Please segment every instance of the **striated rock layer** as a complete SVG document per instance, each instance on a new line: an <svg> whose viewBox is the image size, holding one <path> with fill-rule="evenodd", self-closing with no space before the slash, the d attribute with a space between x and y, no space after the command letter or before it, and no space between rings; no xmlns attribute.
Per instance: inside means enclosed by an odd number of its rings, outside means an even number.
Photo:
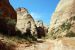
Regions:
<svg viewBox="0 0 75 50"><path fill-rule="evenodd" d="M33 34L37 32L36 29L36 27L35 22L32 16L28 13L27 9L23 8L18 8L17 10L16 8L17 16L17 22L16 26L18 30L20 30L22 34L27 33L32 33Z"/></svg>
<svg viewBox="0 0 75 50"><path fill-rule="evenodd" d="M49 35L50 33L51 37L56 38L66 36L70 36L71 37L75 36L75 6L74 2L75 4L75 0L60 0L60 1L55 11L52 16L52 19L50 24Z"/></svg>
<svg viewBox="0 0 75 50"><path fill-rule="evenodd" d="M15 27L17 19L17 15L15 11L11 5L10 6L9 0L0 0L0 32L11 33L13 33L13 35L15 31Z"/></svg>

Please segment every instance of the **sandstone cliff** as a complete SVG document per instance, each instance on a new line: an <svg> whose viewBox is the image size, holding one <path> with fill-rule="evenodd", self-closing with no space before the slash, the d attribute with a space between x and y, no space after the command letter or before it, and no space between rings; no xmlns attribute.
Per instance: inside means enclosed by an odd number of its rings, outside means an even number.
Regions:
<svg viewBox="0 0 75 50"><path fill-rule="evenodd" d="M49 35L50 33L51 37L56 38L61 37L68 36L72 37L75 36L75 9L74 11L75 7L75 3L74 5L75 1L75 0L60 0L60 1L55 11L52 16L52 18L50 24Z"/></svg>
<svg viewBox="0 0 75 50"><path fill-rule="evenodd" d="M11 5L10 6L9 0L0 0L0 32L8 33L11 34L11 33L14 34L15 32L15 27L17 19L17 15L15 11Z"/></svg>
<svg viewBox="0 0 75 50"><path fill-rule="evenodd" d="M16 8L17 16L17 22L16 26L18 30L20 30L22 34L29 32L31 32L31 34L33 34L37 33L36 29L36 25L34 20L32 16L29 14L27 9L23 8L18 8L17 10ZM30 31L28 31L29 28Z"/></svg>

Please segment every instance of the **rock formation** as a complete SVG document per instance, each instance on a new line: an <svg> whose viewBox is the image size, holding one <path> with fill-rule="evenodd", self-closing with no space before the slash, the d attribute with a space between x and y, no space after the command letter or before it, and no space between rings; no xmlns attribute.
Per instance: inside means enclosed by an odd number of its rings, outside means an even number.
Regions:
<svg viewBox="0 0 75 50"><path fill-rule="evenodd" d="M32 16L28 13L27 9L23 8L18 8L17 10L16 8L17 16L17 23L16 28L21 31L22 34L24 34L28 32L29 34L31 32L32 35L37 33L36 28L35 22Z"/></svg>
<svg viewBox="0 0 75 50"><path fill-rule="evenodd" d="M48 31L48 28L45 27L42 20L37 20L39 21L36 21L37 30L37 34L38 38L46 37L45 36Z"/></svg>
<svg viewBox="0 0 75 50"><path fill-rule="evenodd" d="M9 0L0 0L0 32L10 33L14 33L15 32L15 28L17 17L17 15L15 11L11 5L10 6Z"/></svg>
<svg viewBox="0 0 75 50"><path fill-rule="evenodd" d="M61 37L68 36L72 37L75 36L75 9L74 11L75 7L75 0L60 0L60 1L55 11L52 16L52 19L50 25L49 33L51 36L52 37L56 38Z"/></svg>

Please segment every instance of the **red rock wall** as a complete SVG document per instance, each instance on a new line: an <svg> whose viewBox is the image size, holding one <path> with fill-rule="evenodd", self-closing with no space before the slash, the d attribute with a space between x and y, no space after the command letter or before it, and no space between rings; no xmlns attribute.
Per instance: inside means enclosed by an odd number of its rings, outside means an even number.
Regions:
<svg viewBox="0 0 75 50"><path fill-rule="evenodd" d="M17 19L17 15L15 11L11 5L10 6L9 0L0 0L0 31L4 31L7 32L5 31L9 32L7 31L15 32L15 25L17 24L11 25L12 24L8 24L6 23L10 20L8 19L12 20L15 20L16 23Z"/></svg>

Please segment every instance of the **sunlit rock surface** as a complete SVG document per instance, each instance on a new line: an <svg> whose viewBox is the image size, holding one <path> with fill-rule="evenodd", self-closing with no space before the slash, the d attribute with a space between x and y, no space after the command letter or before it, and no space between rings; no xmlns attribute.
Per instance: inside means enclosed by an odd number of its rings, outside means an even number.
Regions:
<svg viewBox="0 0 75 50"><path fill-rule="evenodd" d="M23 8L18 8L17 10L16 8L17 16L17 21L16 28L21 31L22 35L23 34L27 32L27 29L29 29L32 34L36 33L37 31L36 32L36 27L35 22L32 16L29 14L27 9Z"/></svg>
<svg viewBox="0 0 75 50"><path fill-rule="evenodd" d="M51 37L56 38L62 37L66 36L73 37L75 36L75 9L74 11L75 7L75 3L74 5L75 1L75 0L60 0L60 1L55 11L52 16L52 18L50 24L49 35L51 35Z"/></svg>

